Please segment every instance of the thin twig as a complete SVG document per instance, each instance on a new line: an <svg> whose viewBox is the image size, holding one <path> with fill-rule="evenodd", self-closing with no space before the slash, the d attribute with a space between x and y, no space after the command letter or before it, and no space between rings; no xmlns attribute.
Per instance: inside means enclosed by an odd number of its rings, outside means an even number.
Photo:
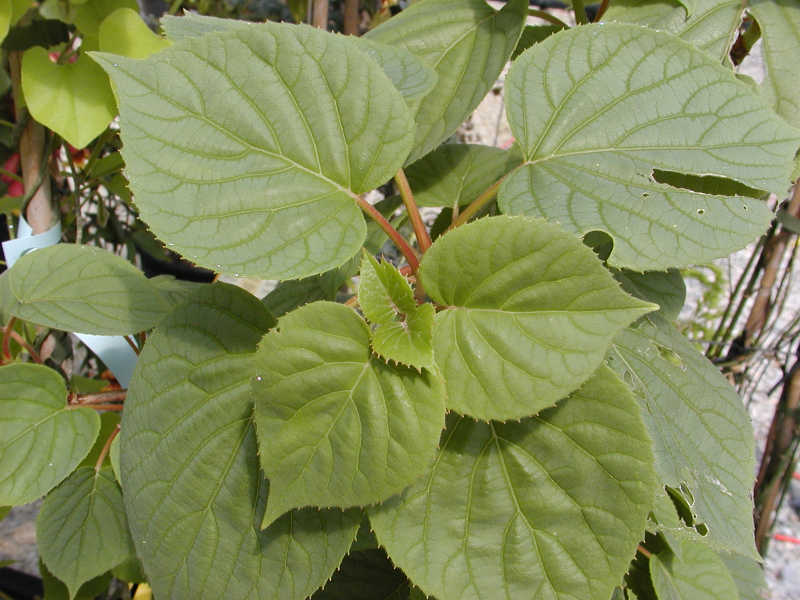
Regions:
<svg viewBox="0 0 800 600"><path fill-rule="evenodd" d="M11 360L10 347L10 334L14 327L16 322L16 317L12 316L9 320L4 330L3 334L2 347L2 351L4 360Z"/></svg>
<svg viewBox="0 0 800 600"><path fill-rule="evenodd" d="M594 20L595 23L599 22L602 17L605 13L608 8L609 4L609 0L602 0Z"/></svg>
<svg viewBox="0 0 800 600"><path fill-rule="evenodd" d="M110 449L112 443L118 434L120 430L120 426L118 423L109 436L101 451L97 461L94 468L96 472L99 472L106 457Z"/></svg>
<svg viewBox="0 0 800 600"><path fill-rule="evenodd" d="M78 405L105 404L107 403L122 402L126 399L127 391L125 390L111 390L113 391L103 392L92 394L79 395L75 396L71 403Z"/></svg>
<svg viewBox="0 0 800 600"><path fill-rule="evenodd" d="M531 16L536 17L549 22L554 25L564 28L569 28L569 25L557 17L543 10L529 8L528 14Z"/></svg>
<svg viewBox="0 0 800 600"><path fill-rule="evenodd" d="M379 225L395 244L405 257L413 272L419 268L419 261L414 251L408 243L390 223L383 217L378 210L358 195L355 199L360 208Z"/></svg>
<svg viewBox="0 0 800 600"><path fill-rule="evenodd" d="M132 340L130 336L123 336L125 340L132 349L137 356L140 354L140 350L136 343Z"/></svg>
<svg viewBox="0 0 800 600"><path fill-rule="evenodd" d="M453 222L450 227L451 229L462 225L468 221L496 197L499 188L506 176L504 176L493 184L471 203L460 214Z"/></svg>
<svg viewBox="0 0 800 600"><path fill-rule="evenodd" d="M420 212L414 199L413 194L406 176L402 168L398 170L395 177L395 181L397 185L416 236L418 245L423 255L431 245L431 240L428 232L422 220Z"/></svg>
<svg viewBox="0 0 800 600"><path fill-rule="evenodd" d="M9 336L27 351L33 361L40 364L43 362L40 356L32 346L25 340L16 332L16 331L12 330L9 332Z"/></svg>
<svg viewBox="0 0 800 600"><path fill-rule="evenodd" d="M652 555L652 553L645 548L641 544L637 546L637 551L642 554L649 559Z"/></svg>

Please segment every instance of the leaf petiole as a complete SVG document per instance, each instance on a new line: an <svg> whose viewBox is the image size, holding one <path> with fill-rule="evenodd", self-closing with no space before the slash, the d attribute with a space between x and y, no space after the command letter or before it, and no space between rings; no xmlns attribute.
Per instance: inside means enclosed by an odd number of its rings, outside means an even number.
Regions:
<svg viewBox="0 0 800 600"><path fill-rule="evenodd" d="M428 232L422 220L420 212L414 198L407 177L401 167L394 178L399 190L414 230L421 253L424 254L431 245L431 240Z"/></svg>
<svg viewBox="0 0 800 600"><path fill-rule="evenodd" d="M120 426L118 423L109 436L102 449L94 467L95 472L99 472L106 457L110 449L112 443L115 438L118 434L120 430Z"/></svg>
<svg viewBox="0 0 800 600"><path fill-rule="evenodd" d="M419 266L419 261L414 251L408 243L390 223L368 202L360 196L356 196L355 199L360 208L379 225L401 251L406 259L413 272L416 272Z"/></svg>

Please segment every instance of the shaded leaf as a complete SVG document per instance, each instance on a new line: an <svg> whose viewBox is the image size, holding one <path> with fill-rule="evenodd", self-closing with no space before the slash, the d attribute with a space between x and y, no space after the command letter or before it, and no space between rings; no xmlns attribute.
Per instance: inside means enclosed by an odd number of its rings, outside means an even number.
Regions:
<svg viewBox="0 0 800 600"><path fill-rule="evenodd" d="M382 548L358 551L351 551L342 563L341 567L326 586L314 594L310 600L407 600L411 588L406 576L393 565Z"/></svg>
<svg viewBox="0 0 800 600"><path fill-rule="evenodd" d="M673 34L703 50L716 59L730 65L728 55L741 21L746 4L738 0L696 0L691 8L687 6L681 6L677 0L617 0L610 5L603 18L607 22L614 21L644 25Z"/></svg>
<svg viewBox="0 0 800 600"><path fill-rule="evenodd" d="M517 217L491 217L462 226L439 238L425 255L417 276L430 297L445 308L437 314L434 329L434 353L448 386L448 408L481 419L509 419L532 415L553 404L580 386L601 363L614 335L636 318L657 308L626 295L588 247L555 225L539 220Z"/></svg>
<svg viewBox="0 0 800 600"><path fill-rule="evenodd" d="M510 125L526 158L526 164L508 177L501 186L498 203L504 213L541 215L578 234L600 229L615 240L610 264L637 270L655 270L708 261L746 245L766 228L772 214L763 202L748 198L707 195L659 183L652 178L654 170L733 179L751 188L783 193L788 185L795 152L800 144L800 133L783 123L754 91L709 56L670 35L631 25L610 24L581 27L555 34L526 52L514 63L505 84Z"/></svg>
<svg viewBox="0 0 800 600"><path fill-rule="evenodd" d="M710 547L699 541L682 540L679 556L667 551L652 555L649 560L651 580L659 600L729 600L738 598L738 591L731 575L723 561Z"/></svg>
<svg viewBox="0 0 800 600"><path fill-rule="evenodd" d="M542 41L551 35L563 29L560 25L528 25L523 29L522 34L510 60L515 60L520 54L535 44Z"/></svg>
<svg viewBox="0 0 800 600"><path fill-rule="evenodd" d="M391 367L371 355L368 326L352 309L340 304L316 301L282 317L277 329L264 337L257 353L253 388L256 407L255 418L262 467L271 484L271 491L262 525L266 526L289 509L304 506L361 506L378 502L400 491L424 473L433 457L444 422L444 391L439 379L428 371L421 373L405 367Z"/></svg>
<svg viewBox="0 0 800 600"><path fill-rule="evenodd" d="M269 488L258 468L250 392L254 352L259 338L275 322L256 298L233 286L217 284L202 289L191 301L175 309L148 340L140 356L127 398L121 434L120 454L125 506L138 555L157 598L304 599L323 584L331 575L349 548L358 528L361 513L311 510L290 512L263 533L258 526Z"/></svg>
<svg viewBox="0 0 800 600"><path fill-rule="evenodd" d="M73 471L90 450L100 429L100 419L95 411L87 407L68 407L66 403L66 388L63 380L57 372L41 365L18 363L0 367L0 505L19 505L35 500L53 488Z"/></svg>
<svg viewBox="0 0 800 600"><path fill-rule="evenodd" d="M438 146L453 133L462 122L477 106L493 85L515 47L523 26L527 12L527 1L512 0L501 11L496 11L482 0L420 0L366 34L366 38L388 45L405 48L434 68L438 77L436 85L422 103L415 117L416 127L414 147L408 159L409 163L414 162Z"/></svg>
<svg viewBox="0 0 800 600"><path fill-rule="evenodd" d="M153 33L140 17L138 12L129 8L119 8L106 17L99 26L98 34L99 40L99 50L133 58L145 58L149 55L169 47L171 43Z"/></svg>
<svg viewBox="0 0 800 600"><path fill-rule="evenodd" d="M433 594L440 600L462 600L495 597L500 589L507 598L549 598L553 600L607 600L624 574L642 534L654 491L650 443L631 393L608 369L602 368L581 389L555 407L516 424L482 423L463 417L449 419L437 460L425 477L402 494L369 511L374 531L391 558L426 594Z"/></svg>
<svg viewBox="0 0 800 600"><path fill-rule="evenodd" d="M70 596L75 596L82 584L102 574L134 556L134 551L123 506L122 493L109 467L96 471L91 467L80 467L45 498L37 520L37 545L41 556L51 573L67 585Z"/></svg>
<svg viewBox="0 0 800 600"><path fill-rule="evenodd" d="M727 567L738 589L740 600L763 600L769 597L764 571L761 565L756 561L738 554L720 553L720 557Z"/></svg>
<svg viewBox="0 0 800 600"><path fill-rule="evenodd" d="M39 569L42 579L45 597L48 600L95 600L98 596L107 592L112 576L109 572L95 578L81 586L76 595L71 596L66 585L49 572L46 565L39 559Z"/></svg>
<svg viewBox="0 0 800 600"><path fill-rule="evenodd" d="M795 127L800 127L800 64L797 59L800 52L800 5L792 0L760 0L750 3L749 11L757 21L761 31L765 73L765 78L761 88L762 94L779 115Z"/></svg>
<svg viewBox="0 0 800 600"><path fill-rule="evenodd" d="M122 153L142 220L171 248L197 264L217 271L271 279L289 279L324 272L345 262L363 244L366 228L356 198L392 177L405 160L412 144L411 120L405 102L379 67L342 38L305 26L267 23L186 39L146 59L135 61L105 54L94 55L109 72L121 101Z"/></svg>
<svg viewBox="0 0 800 600"><path fill-rule="evenodd" d="M74 147L83 148L104 131L116 114L116 104L107 76L99 66L86 55L80 55L75 63L59 65L50 60L47 50L38 46L25 51L22 61L22 88L27 106L34 119L56 132Z"/></svg>
<svg viewBox="0 0 800 600"><path fill-rule="evenodd" d="M673 321L677 319L685 301L686 293L686 286L680 272L676 269L671 269L665 272L654 271L643 273L623 269L611 271L627 292L643 300L660 305L659 314L669 321Z"/></svg>
<svg viewBox="0 0 800 600"><path fill-rule="evenodd" d="M654 442L656 469L661 483L681 491L696 520L708 529L706 540L716 548L756 558L753 535L751 490L754 476L754 445L751 425L740 398L716 368L703 356L669 323L657 315L650 315L616 337L609 359L611 365L631 386L641 406L647 428Z"/></svg>
<svg viewBox="0 0 800 600"><path fill-rule="evenodd" d="M375 327L370 333L372 350L384 358L419 369L433 367L432 333L434 320L434 307L428 303L418 306L415 300L413 291L407 279L390 263L386 261L379 263L371 256L365 253L365 258L362 262L358 294L359 304L364 315Z"/></svg>
<svg viewBox="0 0 800 600"><path fill-rule="evenodd" d="M521 163L522 159L516 151L507 151L488 146L461 144L444 144L406 169L406 174L413 191L416 203L420 206L445 206L449 207L467 205L478 197L503 176Z"/></svg>
<svg viewBox="0 0 800 600"><path fill-rule="evenodd" d="M82 245L60 244L31 252L21 257L9 271L6 277L10 300L6 310L14 316L38 324L62 330L101 335L122 335L150 329L172 308L161 294L156 293L142 273L126 260L100 248Z"/></svg>

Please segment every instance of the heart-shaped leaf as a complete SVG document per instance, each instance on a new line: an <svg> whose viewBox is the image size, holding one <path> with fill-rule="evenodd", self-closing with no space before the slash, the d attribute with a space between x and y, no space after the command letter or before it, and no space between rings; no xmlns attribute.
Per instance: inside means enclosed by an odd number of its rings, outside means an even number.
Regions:
<svg viewBox="0 0 800 600"><path fill-rule="evenodd" d="M506 151L488 146L461 144L444 144L406 169L406 174L414 194L415 200L419 206L460 206L468 204L477 198L499 179L521 163L521 156L515 151Z"/></svg>
<svg viewBox="0 0 800 600"><path fill-rule="evenodd" d="M376 503L400 491L424 473L434 455L444 423L444 390L439 380L430 372L390 366L371 355L368 326L352 309L340 304L316 301L282 317L277 330L263 337L256 358L256 376L253 387L256 404L255 419L262 468L270 481L271 488L263 523L264 527L291 508L306 506L356 506Z"/></svg>
<svg viewBox="0 0 800 600"><path fill-rule="evenodd" d="M100 25L98 33L100 50L134 58L145 58L149 55L169 47L171 43L155 34L144 22L137 11L127 8L119 8L106 17Z"/></svg>
<svg viewBox="0 0 800 600"><path fill-rule="evenodd" d="M22 62L22 88L27 106L34 119L56 132L74 147L83 148L104 131L116 114L116 104L107 76L99 66L87 56L82 54L75 63L59 65L50 60L47 50L37 46L25 51Z"/></svg>
<svg viewBox="0 0 800 600"><path fill-rule="evenodd" d="M373 351L384 358L419 369L433 367L432 331L434 320L434 307L427 303L418 306L414 298L414 294L408 281L392 264L386 261L379 263L371 256L365 253L365 258L362 262L358 294L359 304L364 315L375 327L370 333Z"/></svg>
<svg viewBox="0 0 800 600"><path fill-rule="evenodd" d="M621 381L603 367L581 389L555 407L516 424L480 423L464 417L449 419L439 454L427 475L401 495L369 511L370 519L378 539L391 558L424 592L442 600L465 600L496 597L499 589L506 598L547 598L553 600L607 600L626 570L641 537L655 489L650 443L634 399Z"/></svg>
<svg viewBox="0 0 800 600"><path fill-rule="evenodd" d="M67 392L62 378L56 371L40 365L19 363L0 367L0 506L6 505L13 506L33 501L45 494L71 473L91 449L100 428L100 419L95 411L87 407L68 407L66 403Z"/></svg>
<svg viewBox="0 0 800 600"><path fill-rule="evenodd" d="M411 119L405 102L378 65L341 37L308 27L266 23L188 38L146 59L136 61L105 54L95 55L110 75L121 100L122 151L140 215L157 236L195 263L218 271L278 279L295 278L320 273L342 264L359 249L367 232L357 196L389 180L406 159L413 140Z"/></svg>
<svg viewBox="0 0 800 600"><path fill-rule="evenodd" d="M126 8L138 12L139 8L136 0L87 0L83 2L76 2L64 20L68 20L75 24L82 35L82 50L87 51L99 49L99 30L104 20L115 11L121 8Z"/></svg>
<svg viewBox="0 0 800 600"><path fill-rule="evenodd" d="M797 59L800 48L800 4L791 0L775 0L765 1L762 0L750 3L749 11L756 20L761 31L765 70L765 78L761 89L764 96L780 115L795 127L800 127L800 100L798 92L798 81L800 81L800 63Z"/></svg>
<svg viewBox="0 0 800 600"><path fill-rule="evenodd" d="M657 182L674 174L729 178L751 188L783 193L788 186L794 157L800 142L800 131L786 126L751 88L705 53L668 34L630 25L607 24L576 28L554 34L517 58L506 81L509 122L527 161L501 185L498 204L503 212L543 216L580 235L598 229L611 235L615 245L608 262L637 270L654 270L705 262L740 248L762 233L772 215L761 200L699 193Z"/></svg>
<svg viewBox="0 0 800 600"><path fill-rule="evenodd" d="M754 546L752 516L753 504L750 494L755 466L752 427L741 400L716 367L703 356L668 322L658 315L651 315L616 336L609 363L631 386L641 406L646 425L654 443L656 470L662 484L681 490L696 522L706 526L708 542L718 549L757 558Z"/></svg>
<svg viewBox="0 0 800 600"><path fill-rule="evenodd" d="M445 308L437 314L434 329L434 354L447 383L448 408L481 419L514 419L535 414L579 387L601 363L614 335L640 316L657 308L625 294L589 248L553 224L521 217L488 217L458 228L438 239L425 255L417 275L428 295Z"/></svg>
<svg viewBox="0 0 800 600"><path fill-rule="evenodd" d="M98 471L91 467L82 467L77 470L46 497L37 520L37 545L42 559L52 574L67 585L70 596L74 597L82 584L135 556L125 514L121 490L110 468L106 467Z"/></svg>
<svg viewBox="0 0 800 600"><path fill-rule="evenodd" d="M163 295L150 285L144 274L124 259L97 247L71 244L60 244L29 253L21 257L7 273L8 300L2 293L5 309L14 316L45 326L68 331L104 335L127 334L150 329L172 309Z"/></svg>
<svg viewBox="0 0 800 600"><path fill-rule="evenodd" d="M360 521L359 511L316 510L292 511L263 532L258 529L269 488L259 469L249 384L254 372L253 353L264 331L275 322L260 302L246 292L232 286L217 284L202 288L189 302L175 309L148 340L140 356L127 398L121 434L120 456L125 506L136 549L156 598L199 598L303 600L330 578L355 537Z"/></svg>
<svg viewBox="0 0 800 600"><path fill-rule="evenodd" d="M414 162L438 146L451 135L491 89L515 47L523 26L527 12L527 1L513 0L497 12L483 0L422 0L411 5L399 14L369 32L365 37L387 45L405 48L434 68L438 77L436 85L423 101L415 117L416 133L413 150L408 158L409 163Z"/></svg>

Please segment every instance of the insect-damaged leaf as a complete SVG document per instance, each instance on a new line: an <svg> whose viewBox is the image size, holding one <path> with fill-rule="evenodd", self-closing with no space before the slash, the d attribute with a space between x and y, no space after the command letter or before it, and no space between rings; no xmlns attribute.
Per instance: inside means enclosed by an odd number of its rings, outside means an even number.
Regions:
<svg viewBox="0 0 800 600"><path fill-rule="evenodd" d="M750 198L704 194L657 182L675 173L729 178L751 188L783 193L789 184L795 153L800 145L800 133L778 118L754 89L703 52L670 35L632 25L608 24L587 26L556 33L524 53L515 62L506 81L509 122L527 161L501 185L498 202L502 212L543 216L580 235L595 230L607 232L615 241L609 263L637 270L653 270L704 262L738 249L763 232L772 215L763 202Z"/></svg>
<svg viewBox="0 0 800 600"><path fill-rule="evenodd" d="M278 279L296 278L324 272L345 262L360 248L367 230L355 197L389 180L406 159L413 140L413 127L406 103L379 66L343 38L305 26L267 23L184 39L142 61L105 54L92 55L106 68L119 95L123 156L140 215L156 235L193 262L218 271Z"/></svg>

